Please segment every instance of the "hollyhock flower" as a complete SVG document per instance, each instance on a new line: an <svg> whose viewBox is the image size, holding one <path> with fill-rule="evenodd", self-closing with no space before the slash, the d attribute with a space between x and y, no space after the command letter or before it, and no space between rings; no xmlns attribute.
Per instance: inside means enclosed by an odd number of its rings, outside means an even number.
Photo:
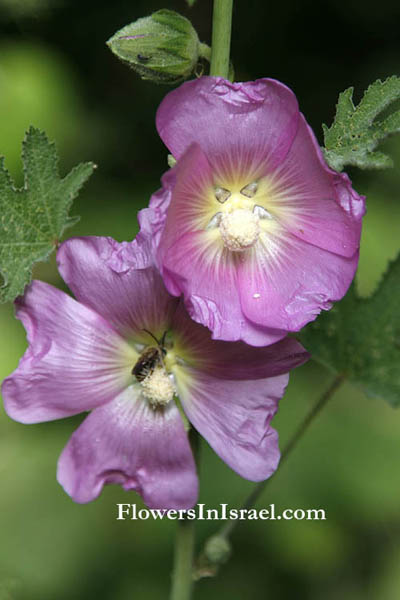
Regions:
<svg viewBox="0 0 400 600"><path fill-rule="evenodd" d="M85 411L91 411L73 435L61 455L58 466L58 481L75 501L83 503L97 498L106 483L120 483L125 489L139 492L148 506L158 508L189 508L195 503L197 496L197 476L185 426L186 417L228 465L244 477L253 480L263 480L273 473L279 461L277 433L269 426L288 381L288 371L306 360L308 355L296 340L288 339L266 348L253 348L244 345L211 340L209 331L189 318L180 301L167 293L149 252L149 242L143 235L131 244L120 244L109 238L75 238L62 243L57 255L60 273L77 299L45 283L35 280L16 303L17 315L27 330L29 346L18 367L3 383L2 390L6 411L12 418L23 423L33 423L66 417ZM176 401L178 397L184 412L184 416Z"/></svg>
<svg viewBox="0 0 400 600"><path fill-rule="evenodd" d="M156 122L160 136L178 163L163 179L163 188L153 196L149 208L140 216L152 229L158 243L158 263L167 288L171 294L184 296L191 317L211 329L214 338L234 341L240 339L257 346L272 343L290 331L297 331L345 294L357 268L361 227L365 199L355 192L347 175L332 171L325 162L314 135L298 108L296 97L286 86L271 79L242 83L231 83L221 78L205 77L185 83L167 95L159 107Z"/></svg>

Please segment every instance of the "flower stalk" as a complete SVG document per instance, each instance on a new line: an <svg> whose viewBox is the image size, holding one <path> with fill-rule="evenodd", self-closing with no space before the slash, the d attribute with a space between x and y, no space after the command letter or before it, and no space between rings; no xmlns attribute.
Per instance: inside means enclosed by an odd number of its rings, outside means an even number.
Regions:
<svg viewBox="0 0 400 600"><path fill-rule="evenodd" d="M344 374L338 374L327 389L311 409L288 442L283 450L281 456L280 467L292 452L311 424L319 414L339 388L346 378ZM217 574L218 567L226 561L231 551L229 542L229 538L240 521L228 521L219 531L210 538L214 541L219 540L225 542L226 552L221 554L221 559L213 564L207 564L210 560L209 552L207 552L207 547L209 540L206 541L203 551L198 560L200 567L196 572L198 578L205 576L212 576ZM254 489L249 495L240 508L247 509L253 507L271 480L270 478L256 485Z"/></svg>
<svg viewBox="0 0 400 600"><path fill-rule="evenodd" d="M281 455L280 467L292 452L311 424L320 413L344 381L345 377L343 374L338 374L327 389L308 413L284 448ZM242 508L248 509L252 507L257 501L271 479L267 479L259 483L243 504ZM236 521L229 521L222 531L224 537L231 535Z"/></svg>
<svg viewBox="0 0 400 600"><path fill-rule="evenodd" d="M175 545L174 565L170 600L190 600L193 583L193 565L195 530L193 521L184 520L178 522ZM210 75L219 76L227 78L229 73L229 63L231 32L233 0L214 0L211 59ZM191 434L191 443L196 460L198 463L198 434L192 429Z"/></svg>
<svg viewBox="0 0 400 600"><path fill-rule="evenodd" d="M172 575L172 580L170 600L190 600L194 578L193 577L194 548L195 536L195 520L184 519L178 521L175 541L174 556L174 565ZM197 467L199 464L200 442L200 437L197 431L191 427L189 434L190 443Z"/></svg>
<svg viewBox="0 0 400 600"><path fill-rule="evenodd" d="M195 521L185 519L178 522L175 543L174 566L172 576L172 583L170 600L189 600L191 597L191 593L193 581L193 575L194 533L194 525Z"/></svg>
<svg viewBox="0 0 400 600"><path fill-rule="evenodd" d="M212 76L219 76L228 79L229 71L229 64L232 16L233 0L214 0L213 13L212 44L210 74Z"/></svg>

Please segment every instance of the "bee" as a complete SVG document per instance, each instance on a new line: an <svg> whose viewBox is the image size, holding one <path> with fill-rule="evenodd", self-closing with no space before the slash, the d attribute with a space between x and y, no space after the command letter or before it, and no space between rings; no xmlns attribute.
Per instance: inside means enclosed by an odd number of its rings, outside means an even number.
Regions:
<svg viewBox="0 0 400 600"><path fill-rule="evenodd" d="M132 370L131 373L136 377L137 381L142 382L147 376L151 375L159 364L163 365L163 359L167 352L164 346L165 342L166 333L165 331L160 342L149 330L142 330L149 334L157 343L157 347L152 346L145 348L139 357Z"/></svg>

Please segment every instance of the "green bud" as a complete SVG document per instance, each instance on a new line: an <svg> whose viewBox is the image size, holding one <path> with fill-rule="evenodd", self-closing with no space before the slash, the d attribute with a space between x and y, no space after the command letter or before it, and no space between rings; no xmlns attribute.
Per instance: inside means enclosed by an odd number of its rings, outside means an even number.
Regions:
<svg viewBox="0 0 400 600"><path fill-rule="evenodd" d="M225 563L228 559L231 553L231 547L229 542L226 538L216 535L209 538L206 543L204 549L204 553L209 562L213 565L219 565Z"/></svg>
<svg viewBox="0 0 400 600"><path fill-rule="evenodd" d="M149 80L159 83L173 84L181 81L189 77L196 67L199 56L199 40L196 32L189 20L174 11L162 9L147 17L143 17L119 30L107 43L114 54L138 72L142 79Z"/></svg>

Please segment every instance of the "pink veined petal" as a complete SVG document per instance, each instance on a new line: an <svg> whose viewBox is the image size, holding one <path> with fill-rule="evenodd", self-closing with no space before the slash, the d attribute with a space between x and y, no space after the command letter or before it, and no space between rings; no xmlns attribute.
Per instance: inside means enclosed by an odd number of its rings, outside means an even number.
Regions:
<svg viewBox="0 0 400 600"><path fill-rule="evenodd" d="M280 457L277 432L270 426L270 422L275 413L288 381L288 375L254 381L233 381L217 379L195 369L185 367L185 374L182 368L177 379L178 393L185 412L190 421L220 457L235 471L244 478L254 481L261 481L271 476L277 468Z"/></svg>
<svg viewBox="0 0 400 600"><path fill-rule="evenodd" d="M174 169L176 183L172 191L172 196L166 213L166 218L158 249L158 262L162 266L164 255L177 239L181 238L185 233L196 232L202 232L206 243L207 234L206 228L210 220L210 201L207 196L213 188L213 177L210 165L203 151L196 143L189 147L187 151ZM219 210L217 201L215 199L215 213ZM211 216L213 216L212 204L211 206Z"/></svg>
<svg viewBox="0 0 400 600"><path fill-rule="evenodd" d="M111 402L93 411L73 434L60 457L58 465L58 480L65 490L76 502L85 503L95 499L100 493L105 484L114 483L121 484L125 490L135 490L142 496L144 501L151 508L168 509L188 509L196 503L198 489L198 484L194 461L181 416L175 404L171 402L163 409L153 410L139 395L138 386L130 386L121 395Z"/></svg>
<svg viewBox="0 0 400 600"><path fill-rule="evenodd" d="M358 261L358 252L351 258L340 256L299 240L287 232L280 237L269 234L259 241L249 260L240 266L239 285L242 309L247 318L257 324L285 329L289 331L297 331L319 314L321 310L329 310L332 302L341 299L346 292L354 276Z"/></svg>
<svg viewBox="0 0 400 600"><path fill-rule="evenodd" d="M168 95L161 104L157 116L157 127L162 138L179 161L175 169L176 183L163 206L161 224L168 206L164 232L159 239L158 263L169 290L174 295L184 294L186 306L192 318L210 328L214 338L230 341L240 339L252 345L270 344L282 338L285 331L295 331L344 295L354 275L357 264L362 219L366 200L354 191L347 176L333 172L326 164L313 133L300 113L293 93L277 81L265 79L243 84L232 84L220 78L202 78L185 84ZM214 212L212 186L223 186L237 194L244 184L256 183L254 204L265 208L269 213L257 212L264 217L261 238L253 249L233 258L224 250L217 230L205 230ZM239 325L235 334L230 315ZM240 294L240 310L236 295Z"/></svg>
<svg viewBox="0 0 400 600"><path fill-rule="evenodd" d="M204 232L195 232L184 235L167 251L163 261L163 276L165 284L170 293L175 295L184 294L186 308L192 319L206 326L211 330L213 338L231 341L242 340L249 344L257 346L270 344L284 337L287 332L273 328L266 328L255 325L244 316L240 303L237 276L237 270L235 262L238 258L225 250L220 253L214 252L213 248L205 244Z"/></svg>
<svg viewBox="0 0 400 600"><path fill-rule="evenodd" d="M333 178L338 200L343 209L351 216L354 222L360 222L360 230L361 228L361 220L366 211L366 204L365 206L366 196L360 196L352 187L350 179L346 173L338 173L332 171ZM318 148L321 160L323 160L320 149Z"/></svg>
<svg viewBox="0 0 400 600"><path fill-rule="evenodd" d="M206 230L207 220L199 223L204 210L206 188L211 185L211 171L207 159L199 146L193 143L175 169L176 183L169 206L164 230L161 236L157 258L166 287L170 293L176 296L184 294L187 310L193 319L211 329L215 338L234 341L240 339L255 345L263 345L271 343L284 337L285 332L265 329L255 326L244 318L240 304L237 280L237 265L242 258L224 249L218 234ZM160 203L165 204L165 197L160 195Z"/></svg>
<svg viewBox="0 0 400 600"><path fill-rule="evenodd" d="M314 135L301 114L297 134L289 152L284 161L272 176L274 191L266 202L266 208L294 235L304 241L343 256L352 257L359 247L362 217L365 211L365 198L355 193L347 176L336 173L327 166Z"/></svg>
<svg viewBox="0 0 400 600"><path fill-rule="evenodd" d="M299 114L296 97L286 86L272 79L261 79L253 82L233 83L221 78L204 77L185 83L167 95L159 107L156 118L156 125L161 138L175 157L179 159L191 143L197 142L210 159L214 162L218 169L230 173L229 155L241 157L244 172L253 163L268 159L270 166L276 166L284 159L291 145L297 130Z"/></svg>
<svg viewBox="0 0 400 600"><path fill-rule="evenodd" d="M140 231L136 238L137 243L140 245L148 244L149 239L151 243L153 259L156 259L157 251L164 228L167 216L167 212L172 196L172 192L176 182L176 170L172 168L165 173L162 178L162 187L151 196L149 207L142 209L138 214L138 220L140 227Z"/></svg>
<svg viewBox="0 0 400 600"><path fill-rule="evenodd" d="M3 381L2 392L6 411L11 418L24 423L33 423L61 418L94 408L109 401L123 389L131 379L130 369L137 355L103 318L87 307L80 304L63 292L43 282L33 281L24 295L16 301L16 315L22 322L27 332L29 346L15 371Z"/></svg>
<svg viewBox="0 0 400 600"><path fill-rule="evenodd" d="M228 342L211 339L210 332L207 328L193 321L188 315L181 302L173 318L172 327L175 343L174 347L176 354L183 358L187 364L209 375L220 379L239 380L248 380L263 379L283 374L304 363L309 359L309 355L297 340L287 337L277 343L264 347L258 347L250 346L242 342Z"/></svg>
<svg viewBox="0 0 400 600"><path fill-rule="evenodd" d="M162 333L167 327L176 305L176 300L168 294L156 267L152 265L150 259L146 262L140 261L138 267L135 261L136 255L134 248L131 252L125 246L110 238L94 237L70 238L60 246L57 257L59 271L79 301L97 311L124 336L142 337L144 328L156 335Z"/></svg>

